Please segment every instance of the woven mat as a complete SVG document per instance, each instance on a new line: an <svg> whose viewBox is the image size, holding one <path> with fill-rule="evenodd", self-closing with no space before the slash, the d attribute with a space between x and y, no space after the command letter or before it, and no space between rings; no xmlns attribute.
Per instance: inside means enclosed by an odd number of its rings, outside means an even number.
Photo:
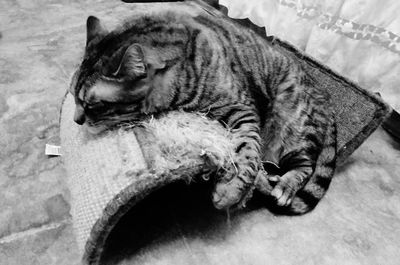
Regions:
<svg viewBox="0 0 400 265"><path fill-rule="evenodd" d="M163 118L147 122L146 128L136 127L132 129L120 129L96 136L89 134L85 128L74 123L72 119L75 105L72 96L67 96L62 107L61 124L61 142L63 150L64 163L68 173L68 184L71 194L71 214L73 218L73 225L77 238L78 246L82 252L83 259L85 264L98 264L107 236L118 221L131 207L153 192L172 182L181 181L189 183L197 176L203 176L202 180L208 180L208 174L213 168L221 166L231 159L234 148L229 132L222 127L217 121L212 121L198 114L192 114L180 112L172 112ZM213 157L213 161L209 161L208 157Z"/></svg>
<svg viewBox="0 0 400 265"><path fill-rule="evenodd" d="M178 180L187 180L196 175L200 174L205 162L199 156L205 148L199 145L184 156L185 159L174 158L173 162L166 152L160 152L160 148L149 139L154 139L154 132L137 129L132 131L114 131L107 134L94 137L87 134L84 129L73 122L74 103L69 95L63 104L61 118L61 142L63 149L64 160L68 175L68 184L71 191L71 213L78 244L82 252L84 264L97 264L100 260L107 237L120 218L138 202L156 190ZM327 89L332 96L335 106L338 131L339 160L343 162L381 123L389 111L387 105L374 95L366 91L282 41L270 38L265 41L271 41L284 52L301 59L306 68L314 75L319 82L322 89ZM227 143L223 140L226 134L219 125L203 119L196 119L189 117L195 127L191 128L200 135L210 130L216 135L221 137L219 143ZM225 16L217 11L195 1L178 3L202 13L206 9L216 15ZM208 148L215 148L216 143L207 143L201 143ZM168 118L174 120L177 116ZM171 142L171 147L176 143Z"/></svg>

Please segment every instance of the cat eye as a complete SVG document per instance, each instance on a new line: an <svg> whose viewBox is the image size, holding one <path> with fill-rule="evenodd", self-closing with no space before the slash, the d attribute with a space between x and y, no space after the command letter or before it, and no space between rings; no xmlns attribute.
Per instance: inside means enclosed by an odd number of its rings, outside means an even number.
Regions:
<svg viewBox="0 0 400 265"><path fill-rule="evenodd" d="M89 103L85 102L84 105L85 108L90 110L97 109L104 107L105 105L104 103L100 101L101 102Z"/></svg>
<svg viewBox="0 0 400 265"><path fill-rule="evenodd" d="M101 73L103 74L99 77L103 80L106 81L111 81L116 82L121 81L120 79L122 78L119 78L116 76L111 75L107 74L105 74Z"/></svg>

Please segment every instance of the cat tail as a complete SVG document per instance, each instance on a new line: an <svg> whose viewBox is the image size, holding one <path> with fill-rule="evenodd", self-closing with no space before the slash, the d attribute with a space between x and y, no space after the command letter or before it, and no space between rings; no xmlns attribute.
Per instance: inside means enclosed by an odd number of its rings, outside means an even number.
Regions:
<svg viewBox="0 0 400 265"><path fill-rule="evenodd" d="M326 132L324 142L323 148L317 159L315 169L309 180L302 189L297 192L288 210L290 214L297 215L303 214L308 212L315 208L315 207L325 194L330 184L333 177L336 165L337 153L337 137L336 124L333 116L331 122Z"/></svg>

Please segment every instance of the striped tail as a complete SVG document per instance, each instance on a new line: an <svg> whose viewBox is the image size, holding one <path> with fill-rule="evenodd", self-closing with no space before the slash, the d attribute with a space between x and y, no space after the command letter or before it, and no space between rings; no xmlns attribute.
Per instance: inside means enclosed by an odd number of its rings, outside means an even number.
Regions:
<svg viewBox="0 0 400 265"><path fill-rule="evenodd" d="M325 194L330 184L335 171L337 154L336 129L336 124L332 118L332 121L326 133L325 137L324 146L317 160L315 169L313 174L309 180L303 188L297 192L291 204L288 209L288 214L298 215L306 213L315 208L315 207Z"/></svg>

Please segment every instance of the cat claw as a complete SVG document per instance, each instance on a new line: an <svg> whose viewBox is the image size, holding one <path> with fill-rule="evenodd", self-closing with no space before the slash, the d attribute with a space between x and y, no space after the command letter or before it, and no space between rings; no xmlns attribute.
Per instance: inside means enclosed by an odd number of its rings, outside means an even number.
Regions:
<svg viewBox="0 0 400 265"><path fill-rule="evenodd" d="M272 183L276 183L279 182L279 176L277 175L269 175L268 177L268 181Z"/></svg>
<svg viewBox="0 0 400 265"><path fill-rule="evenodd" d="M271 193L271 197L272 195L275 199L278 206L289 206L292 201L291 194L292 193L286 190L285 191L279 186L278 186L274 188L274 189Z"/></svg>
<svg viewBox="0 0 400 265"><path fill-rule="evenodd" d="M275 197L277 200L280 199L283 194L283 190L279 188L276 188L271 192L271 196Z"/></svg>

